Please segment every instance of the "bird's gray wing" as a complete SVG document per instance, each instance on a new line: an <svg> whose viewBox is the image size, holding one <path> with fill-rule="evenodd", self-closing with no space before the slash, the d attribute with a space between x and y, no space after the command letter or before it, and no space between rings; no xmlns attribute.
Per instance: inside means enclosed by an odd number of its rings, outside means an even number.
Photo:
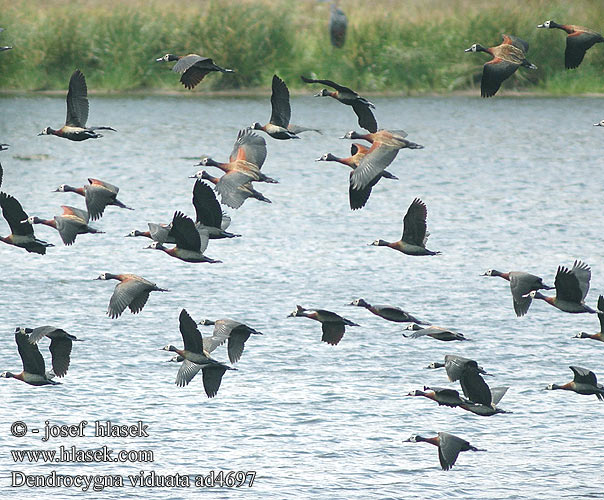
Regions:
<svg viewBox="0 0 604 500"><path fill-rule="evenodd" d="M84 75L79 70L75 70L70 79L67 97L67 112L65 125L85 128L89 112L89 105L87 97L87 87Z"/></svg>
<svg viewBox="0 0 604 500"><path fill-rule="evenodd" d="M275 74L272 81L272 93L271 98L272 112L270 120L270 123L287 129L291 117L290 96L289 91L285 83Z"/></svg>
<svg viewBox="0 0 604 500"><path fill-rule="evenodd" d="M353 189L360 190L370 185L373 180L380 177L381 174L392 162L398 154L398 149L381 144L379 146L373 147L368 152L360 161L358 166L351 175L350 182Z"/></svg>
<svg viewBox="0 0 604 500"><path fill-rule="evenodd" d="M261 168L264 163L267 156L267 151L266 142L264 138L255 133L251 129L247 128L239 131L237 138L230 156L230 161L232 162L239 159L247 161Z"/></svg>
<svg viewBox="0 0 604 500"><path fill-rule="evenodd" d="M70 362L70 356L72 349L72 340L66 337L56 337L51 340L49 348L51 354L53 371L57 377L62 377L67 373Z"/></svg>
<svg viewBox="0 0 604 500"><path fill-rule="evenodd" d="M177 374L176 381L176 386L182 387L188 385L194 377L204 366L197 364L185 359L182 363Z"/></svg>
<svg viewBox="0 0 604 500"><path fill-rule="evenodd" d="M227 366L220 363L215 363L203 366L203 380L204 388L208 398L214 397L217 393L221 384L222 378L224 374L227 369Z"/></svg>
<svg viewBox="0 0 604 500"><path fill-rule="evenodd" d="M24 334L17 331L15 334L15 340L17 344L19 354L23 364L23 370L26 372L44 376L46 373L44 360L36 344L29 343L28 334Z"/></svg>
<svg viewBox="0 0 604 500"><path fill-rule="evenodd" d="M403 229L402 240L407 243L419 246L424 246L427 224L426 225L427 213L427 208L424 202L417 198L416 197L409 207L407 212L403 220Z"/></svg>

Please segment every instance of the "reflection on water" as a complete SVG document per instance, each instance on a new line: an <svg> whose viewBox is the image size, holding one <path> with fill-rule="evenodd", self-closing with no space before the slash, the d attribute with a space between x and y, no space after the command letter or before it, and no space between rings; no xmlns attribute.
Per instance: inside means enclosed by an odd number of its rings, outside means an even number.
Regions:
<svg viewBox="0 0 604 500"><path fill-rule="evenodd" d="M97 225L106 235L81 235L73 247L64 247L54 230L38 225L36 235L57 245L41 258L1 243L0 371L21 369L12 332L15 326L58 325L85 341L74 346L71 369L60 386L36 388L3 379L2 488L9 488L9 472L79 474L207 474L211 471L258 471L252 490L264 498L283 498L285 490L310 498L430 498L478 496L508 498L521 491L528 498L599 495L602 490L592 482L601 470L600 407L595 397L543 390L547 384L571 381L570 365L588 366L604 379L601 344L570 338L579 331L597 332L600 324L592 315L566 315L539 301L524 318L515 318L507 282L479 276L488 269L529 271L552 283L557 266L580 258L592 266L593 276L588 302L593 308L603 288L602 205L602 130L591 125L600 118L601 99L374 98L381 127L404 128L425 150L402 151L389 169L401 180L378 183L365 209L352 213L348 208L347 167L313 160L326 152L345 157L351 143L336 138L357 127L353 111L332 101L304 97L292 99L292 122L323 129L324 135L306 133L300 141L267 140L269 153L263 171L281 183L259 187L273 205L248 200L239 211L230 210L233 231L244 237L211 241L207 253L224 264L186 264L157 252L142 251L148 240L123 237L133 229L146 230L146 222L169 222L176 209L194 216L191 198L195 158L208 154L220 161L229 156L238 129L269 117L269 99L171 97L91 98L90 124L108 124L119 131L81 143L36 135L43 127L63 123L65 99L33 96L1 99L0 142L12 144L0 157L5 172L2 189L20 199L27 214L50 218L65 204L84 207L76 194L51 193L59 184L83 185L90 176L120 186L120 199L136 211L109 207ZM231 317L266 333L249 339L237 371L226 373L218 396L209 401L198 378L184 389L174 385L177 368L159 349L167 343L181 345L177 316L184 306L195 319ZM474 358L497 377L487 382L511 387L499 406L514 413L486 418L403 395L424 385L449 386L443 371L423 369L449 352ZM154 450L154 463L110 463L69 465L15 464L8 450L67 447ZM30 426L77 424L82 420L148 425L149 438L57 438L43 444L38 436L11 437L10 424L19 418ZM111 320L104 314L114 286L93 279L103 272L140 274L172 292L151 297L142 313ZM473 341L456 344L402 337L403 327L346 304L361 296L371 302L393 304L435 324L459 330ZM442 251L441 256L412 258L386 248L366 246L375 239L398 240L403 214L415 196L427 202L431 246ZM435 447L401 443L413 433L452 432L489 452L462 455L451 473L440 471ZM320 324L286 315L298 304L334 310L363 326L349 329L336 348L320 342ZM8 493L38 498L78 496L78 489L21 489ZM126 498L131 488L108 488L103 498ZM179 498L197 498L195 487L171 492ZM147 489L145 498L165 498L166 489ZM232 498L229 489L214 489L216 498ZM214 352L219 360L228 360L223 347ZM9 234L5 220L0 221L0 235Z"/></svg>

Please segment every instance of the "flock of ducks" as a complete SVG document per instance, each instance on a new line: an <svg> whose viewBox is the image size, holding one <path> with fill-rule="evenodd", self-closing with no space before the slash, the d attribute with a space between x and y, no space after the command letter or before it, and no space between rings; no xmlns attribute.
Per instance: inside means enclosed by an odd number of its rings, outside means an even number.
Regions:
<svg viewBox="0 0 604 500"><path fill-rule="evenodd" d="M195 180L192 202L196 213L195 220L176 210L170 223L148 223L148 231L134 230L126 236L152 239L148 249L160 250L169 256L190 263L221 263L205 255L210 240L240 237L226 231L231 221L221 205L238 210L248 198L267 203L272 202L253 186L258 183L279 183L261 170L267 156L266 140L254 131L260 131L277 140L299 139L302 132L319 130L290 123L291 113L289 90L282 79L275 74L272 81L271 116L266 125L256 122L239 132L227 162L220 162L206 156L196 166L204 167L192 176ZM407 140L405 131L379 129L374 113L375 105L351 89L330 80L301 76L303 83L326 85L315 97L330 97L351 108L366 133L348 132L342 138L366 141L371 145L352 143L350 157L342 158L327 153L316 160L339 162L351 168L349 179L349 203L352 210L362 209L368 201L373 186L383 178L397 180L396 176L386 170L402 149L423 149L421 145ZM35 237L33 226L39 224L54 228L65 245L73 245L78 235L104 233L88 224L102 217L108 205L133 210L117 198L119 188L105 181L90 178L84 187L58 186L56 192L72 192L84 197L87 210L62 205L63 213L51 219L28 216L17 199L0 191L0 208L11 230L11 235L0 238L4 243L43 255L52 244ZM184 348L167 345L161 349L176 354L170 361L181 364L175 379L177 387L188 385L200 370L207 397L217 396L224 373L236 369L211 357L212 351L226 342L230 364L239 361L249 336L262 334L252 327L228 318L196 322L183 308L178 319ZM596 310L585 304L591 276L589 265L576 260L571 268L559 266L552 286L547 286L542 278L526 272L487 270L483 276L499 277L509 282L515 314L520 317L527 314L533 299L543 300L565 313L597 313L601 331L593 335L582 332L575 337L604 341L604 297L600 295ZM497 407L509 387L489 387L483 377L490 375L474 360L448 353L442 362L434 362L428 368L444 368L450 383L459 381L463 396L454 388L426 387L409 392L408 396L427 398L447 407L460 408L481 416L510 413ZM17 379L33 386L56 385L55 377L64 377L68 371L73 342L80 340L59 327L43 326L32 329L17 326L14 335L23 366L22 373L3 372L0 377ZM486 52L494 58L484 65L480 94L485 98L495 95L502 83L521 66L531 70L537 68L526 59L528 43L514 36L505 35L499 46L487 48L475 43L465 52ZM59 130L47 126L39 135L52 135L73 141L102 138L101 130L116 131L110 126L87 126L89 110L86 81L82 72L76 69L69 80L66 122ZM139 275L104 272L96 280L118 280L109 302L107 315L117 320L127 308L134 314L141 312L153 292L169 292ZM415 198L404 215L402 237L396 242L374 241L371 245L388 247L410 256L435 256L441 253L427 249L427 206L421 199ZM442 341L468 341L463 334L419 320L412 314L392 305L372 305L360 297L348 305L364 308L387 321L408 324L409 338L429 337ZM172 70L180 74L180 82L188 89L193 89L211 72L230 73L234 71L216 65L212 59L194 54L183 56L167 54L157 62L176 62ZM565 68L578 68L590 46L604 41L602 36L590 29L547 21L537 28L560 29L568 33L565 56ZM308 309L299 305L288 317L305 317L321 323L322 341L335 346L343 339L346 328L360 325L334 312L322 309ZM412 436L404 442L426 442L437 446L441 469L450 470L462 451L481 451L462 438L440 431L436 437ZM550 384L546 389L571 391L604 400L604 388L590 369L571 365L574 379L566 384ZM330 34L334 47L344 46L347 24L345 14L332 3ZM51 371L47 371L38 344L45 338L50 339ZM215 327L212 336L202 336L197 324ZM214 177L204 168L216 168L223 172L222 177ZM545 296L540 290L556 290L555 296ZM0 187L2 183L2 169L0 165ZM0 144L0 151L9 146ZM594 125L604 126L604 120Z"/></svg>

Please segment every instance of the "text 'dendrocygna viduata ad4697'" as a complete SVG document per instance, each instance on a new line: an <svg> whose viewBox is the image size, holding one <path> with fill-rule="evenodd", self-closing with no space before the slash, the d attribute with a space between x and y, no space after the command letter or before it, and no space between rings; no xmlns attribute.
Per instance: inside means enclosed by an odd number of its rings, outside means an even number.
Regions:
<svg viewBox="0 0 604 500"><path fill-rule="evenodd" d="M503 81L510 77L520 66L530 69L537 69L537 67L526 59L526 54L529 48L529 44L525 41L515 36L504 34L502 43L498 46L486 48L479 44L474 44L464 52L484 52L491 55L492 59L483 65L483 69L481 83L481 97L493 97L499 89Z"/></svg>
<svg viewBox="0 0 604 500"><path fill-rule="evenodd" d="M467 451L487 451L473 446L467 441L454 435L444 432L439 432L437 436L428 438L417 435L412 436L403 442L426 442L434 445L438 447L438 453L440 465L443 470L448 470L455 464L460 452Z"/></svg>
<svg viewBox="0 0 604 500"><path fill-rule="evenodd" d="M577 68L583 60L587 50L597 43L604 43L604 37L600 34L591 29L575 25L559 24L550 19L536 27L539 28L559 29L567 32L565 55L565 69L572 69Z"/></svg>
<svg viewBox="0 0 604 500"><path fill-rule="evenodd" d="M136 314L142 310L146 303L152 291L168 292L169 290L158 287L157 285L135 274L119 274L103 273L95 280L117 280L121 282L116 285L110 300L107 312L110 318L114 319L119 317L128 306L132 314Z"/></svg>
<svg viewBox="0 0 604 500"><path fill-rule="evenodd" d="M176 381L177 386L182 387L188 384L201 369L204 388L207 395L210 398L214 397L217 393L220 387L223 375L228 370L237 370L211 358L208 351L204 347L203 340L194 320L190 316L184 308L179 315L179 327L184 345L184 349L179 349L172 345L167 345L161 349L175 353L184 359L177 374Z"/></svg>
<svg viewBox="0 0 604 500"><path fill-rule="evenodd" d="M234 73L235 70L223 68L215 64L211 58L203 57L196 54L189 54L185 56L180 56L168 53L162 57L156 59L156 62L172 62L176 61L176 64L172 67L172 71L181 74L180 82L188 89L192 89L201 82L208 73L215 71L225 73Z"/></svg>
<svg viewBox="0 0 604 500"><path fill-rule="evenodd" d="M343 337L345 332L345 326L361 326L331 311L319 309L307 309L297 305L295 310L287 316L290 317L304 317L315 320L321 323L323 335L321 340L331 345L337 345Z"/></svg>
<svg viewBox="0 0 604 500"><path fill-rule="evenodd" d="M82 187L76 188L66 184L63 184L56 189L55 192L73 192L85 197L86 206L91 220L98 220L103 214L106 206L111 205L117 206L124 209L133 210L132 208L127 206L117 199L119 188L111 184L97 179L89 178L89 184Z"/></svg>
<svg viewBox="0 0 604 500"><path fill-rule="evenodd" d="M545 284L541 278L535 275L529 273L516 271L506 272L501 272L493 269L489 269L481 276L491 276L500 277L508 281L513 299L513 303L515 312L518 317L524 316L527 312L532 302L532 298L528 294L532 291L536 291L541 289L550 290L554 288Z"/></svg>
<svg viewBox="0 0 604 500"><path fill-rule="evenodd" d="M425 247L429 234L426 221L427 217L427 208L424 202L418 198L415 198L409 207L407 212L403 219L403 232L400 240L393 242L388 242L384 240L377 240L370 244L374 246L386 246L407 255L415 256L436 255L442 253L438 251L431 251Z"/></svg>
<svg viewBox="0 0 604 500"><path fill-rule="evenodd" d="M92 138L99 138L103 135L98 133L95 130L110 130L115 131L115 129L106 126L86 127L89 111L89 104L87 96L87 88L84 75L79 70L75 70L70 79L67 97L67 112L65 125L56 130L50 127L46 127L39 135L53 135L75 141L81 141Z"/></svg>

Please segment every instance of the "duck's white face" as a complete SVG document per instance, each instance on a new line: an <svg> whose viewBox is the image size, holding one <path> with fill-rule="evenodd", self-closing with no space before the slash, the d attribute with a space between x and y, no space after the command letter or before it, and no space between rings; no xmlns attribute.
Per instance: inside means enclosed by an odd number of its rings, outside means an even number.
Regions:
<svg viewBox="0 0 604 500"><path fill-rule="evenodd" d="M20 222L33 225L35 222L35 217L33 216L31 216L26 219L26 220Z"/></svg>
<svg viewBox="0 0 604 500"><path fill-rule="evenodd" d="M472 46L465 50L465 52L477 52L478 44L474 43Z"/></svg>
<svg viewBox="0 0 604 500"><path fill-rule="evenodd" d="M51 128L49 127L47 127L41 131L38 135L50 135L49 129Z"/></svg>
<svg viewBox="0 0 604 500"><path fill-rule="evenodd" d="M107 274L108 273L103 273L96 279L101 280L106 280L108 279Z"/></svg>
<svg viewBox="0 0 604 500"><path fill-rule="evenodd" d="M553 21L551 20L549 20L540 25L537 27L546 28L550 28Z"/></svg>
<svg viewBox="0 0 604 500"><path fill-rule="evenodd" d="M0 378L9 378L9 372L7 371L3 371L5 372L0 373Z"/></svg>
<svg viewBox="0 0 604 500"><path fill-rule="evenodd" d="M326 153L316 160L317 161L328 161L329 159L329 153Z"/></svg>
<svg viewBox="0 0 604 500"><path fill-rule="evenodd" d="M172 349L172 345L168 345L164 346L161 350L171 351Z"/></svg>
<svg viewBox="0 0 604 500"><path fill-rule="evenodd" d="M64 184L60 185L57 189L57 192L65 192L66 190L66 184Z"/></svg>
<svg viewBox="0 0 604 500"><path fill-rule="evenodd" d="M494 270L491 269L487 270L484 274L484 276L491 276L493 275L493 271Z"/></svg>

